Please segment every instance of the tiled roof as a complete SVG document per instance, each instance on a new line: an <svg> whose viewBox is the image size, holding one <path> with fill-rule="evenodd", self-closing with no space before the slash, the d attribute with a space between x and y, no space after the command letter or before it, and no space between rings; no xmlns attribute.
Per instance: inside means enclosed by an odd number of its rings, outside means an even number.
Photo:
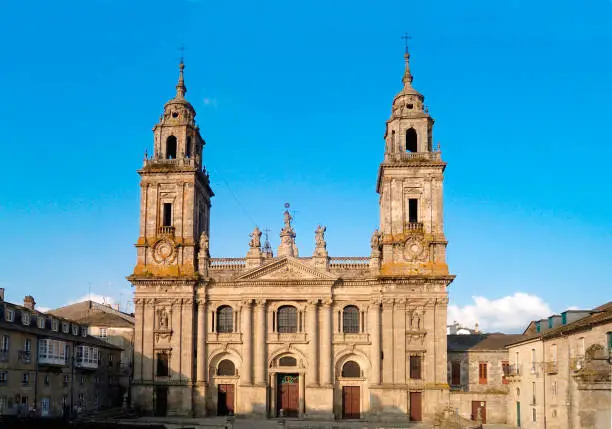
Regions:
<svg viewBox="0 0 612 429"><path fill-rule="evenodd" d="M510 334L493 333L489 334L457 335L447 335L447 349L449 352L470 351L504 351L507 345L524 337L523 335L517 334Z"/></svg>

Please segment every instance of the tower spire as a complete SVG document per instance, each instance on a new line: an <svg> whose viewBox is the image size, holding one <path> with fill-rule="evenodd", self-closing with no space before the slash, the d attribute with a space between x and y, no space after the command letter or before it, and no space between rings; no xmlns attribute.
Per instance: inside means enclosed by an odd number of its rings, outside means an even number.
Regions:
<svg viewBox="0 0 612 429"><path fill-rule="evenodd" d="M404 84L404 89L408 89L413 87L412 86L413 77L411 73L409 59L410 59L410 55L408 51L408 47L406 45L405 55L404 53L405 67L405 71L403 76L402 81Z"/></svg>
<svg viewBox="0 0 612 429"><path fill-rule="evenodd" d="M181 55L181 60L179 66L179 70L180 70L178 82L176 88L176 98L180 99L184 99L187 89L184 82L184 69L185 65L184 64L183 58Z"/></svg>

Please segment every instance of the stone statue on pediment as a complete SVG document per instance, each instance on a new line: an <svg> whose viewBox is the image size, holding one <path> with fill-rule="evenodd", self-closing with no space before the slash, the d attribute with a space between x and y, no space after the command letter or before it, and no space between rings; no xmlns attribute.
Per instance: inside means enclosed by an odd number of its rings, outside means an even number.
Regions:
<svg viewBox="0 0 612 429"><path fill-rule="evenodd" d="M256 226L252 233L248 234L250 235L251 239L249 243L250 248L260 248L261 246L261 240L262 233L257 226Z"/></svg>
<svg viewBox="0 0 612 429"><path fill-rule="evenodd" d="M326 249L326 243L324 235L326 230L325 226L318 225L317 229L315 231L315 245L317 249Z"/></svg>

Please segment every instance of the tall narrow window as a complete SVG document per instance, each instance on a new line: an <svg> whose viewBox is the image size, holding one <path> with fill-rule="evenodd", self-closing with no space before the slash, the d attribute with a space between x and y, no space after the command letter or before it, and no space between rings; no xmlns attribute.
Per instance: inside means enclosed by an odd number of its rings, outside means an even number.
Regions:
<svg viewBox="0 0 612 429"><path fill-rule="evenodd" d="M410 378L413 379L421 379L422 366L421 363L421 356L419 355L412 355L414 356L410 356Z"/></svg>
<svg viewBox="0 0 612 429"><path fill-rule="evenodd" d="M612 332L607 332L607 348L608 354L612 354Z"/></svg>
<svg viewBox="0 0 612 429"><path fill-rule="evenodd" d="M277 310L278 324L278 333L297 333L297 309L292 306L282 306Z"/></svg>
<svg viewBox="0 0 612 429"><path fill-rule="evenodd" d="M555 344L554 343L551 347L551 361L554 363L558 362L557 361L557 345Z"/></svg>
<svg viewBox="0 0 612 429"><path fill-rule="evenodd" d="M411 223L417 223L418 221L418 199L414 199L412 198L408 200L408 221Z"/></svg>
<svg viewBox="0 0 612 429"><path fill-rule="evenodd" d="M461 366L460 362L454 361L451 364L451 385L453 386L457 386L461 384Z"/></svg>
<svg viewBox="0 0 612 429"><path fill-rule="evenodd" d="M487 384L488 382L487 377L488 367L488 363L486 362L480 362L479 365L479 384Z"/></svg>
<svg viewBox="0 0 612 429"><path fill-rule="evenodd" d="M157 376L168 376L169 372L169 358L168 353L162 352L161 353L157 353Z"/></svg>
<svg viewBox="0 0 612 429"><path fill-rule="evenodd" d="M536 383L534 382L532 382L532 405L536 405Z"/></svg>
<svg viewBox="0 0 612 429"><path fill-rule="evenodd" d="M342 313L343 329L343 333L359 333L359 310L356 306L350 305L344 308Z"/></svg>
<svg viewBox="0 0 612 429"><path fill-rule="evenodd" d="M406 151L409 152L417 152L417 134L413 127L407 130L406 135Z"/></svg>
<svg viewBox="0 0 612 429"><path fill-rule="evenodd" d="M217 333L229 333L233 332L233 311L232 307L224 305L217 309Z"/></svg>
<svg viewBox="0 0 612 429"><path fill-rule="evenodd" d="M187 138L185 151L185 155L188 159L189 158L191 157L192 149L192 140L191 136L188 136Z"/></svg>
<svg viewBox="0 0 612 429"><path fill-rule="evenodd" d="M510 367L509 362L505 361L503 362L502 363L502 383L504 384L508 384L508 380L507 378L509 375L510 371Z"/></svg>
<svg viewBox="0 0 612 429"><path fill-rule="evenodd" d="M163 226L172 226L172 204L170 203L163 203Z"/></svg>
<svg viewBox="0 0 612 429"><path fill-rule="evenodd" d="M170 136L167 138L166 145L166 159L176 159L177 145L177 140L175 136Z"/></svg>

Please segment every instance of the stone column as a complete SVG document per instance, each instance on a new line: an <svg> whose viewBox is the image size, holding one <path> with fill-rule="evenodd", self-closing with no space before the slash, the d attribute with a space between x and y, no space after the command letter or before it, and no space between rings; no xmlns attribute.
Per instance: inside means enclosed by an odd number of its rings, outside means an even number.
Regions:
<svg viewBox="0 0 612 429"><path fill-rule="evenodd" d="M205 356L206 350L206 322L205 324L206 316L206 303L201 299L198 304L198 316L197 339L197 344L196 348L197 352L197 382L202 383L206 382L206 360Z"/></svg>
<svg viewBox="0 0 612 429"><path fill-rule="evenodd" d="M381 341L380 316L380 300L375 299L371 301L368 312L369 320L368 324L371 342L371 351L370 355L371 365L371 376L370 374L371 385L380 385Z"/></svg>
<svg viewBox="0 0 612 429"><path fill-rule="evenodd" d="M255 340L258 345L255 351L253 360L254 366L254 384L265 385L266 351L266 320L265 316L266 302L265 300L257 300L255 308Z"/></svg>
<svg viewBox="0 0 612 429"><path fill-rule="evenodd" d="M406 298L395 299L393 320L394 338L394 359L393 382L396 384L402 384L406 383L406 358L402 359L401 357L406 355L406 337L404 333L406 332Z"/></svg>
<svg viewBox="0 0 612 429"><path fill-rule="evenodd" d="M242 341L243 345L242 354L243 355L242 360L243 362L241 370L241 384L251 385L252 381L252 328L251 299L243 301L242 306L241 323L242 321Z"/></svg>
<svg viewBox="0 0 612 429"><path fill-rule="evenodd" d="M135 310L135 320L138 322L135 324L134 347L134 376L134 380L141 380L143 377L143 364L144 348L143 344L144 336L144 312L145 300L141 298L134 298Z"/></svg>
<svg viewBox="0 0 612 429"><path fill-rule="evenodd" d="M322 300L322 306L321 310L322 314L322 326L320 344L320 366L321 370L320 381L322 385L328 386L332 384L331 347L332 343L332 309L331 307L332 303L331 299Z"/></svg>
<svg viewBox="0 0 612 429"><path fill-rule="evenodd" d="M382 365L383 369L382 374L382 378L383 384L389 384L393 383L394 344L393 317L393 298L383 299L382 322L382 346L383 356Z"/></svg>
<svg viewBox="0 0 612 429"><path fill-rule="evenodd" d="M318 350L319 346L318 337L318 311L317 313L318 300L312 300L308 302L308 333L310 345L309 350L309 370L306 375L306 380L308 385L317 385L319 381L318 372L319 365L318 362Z"/></svg>

